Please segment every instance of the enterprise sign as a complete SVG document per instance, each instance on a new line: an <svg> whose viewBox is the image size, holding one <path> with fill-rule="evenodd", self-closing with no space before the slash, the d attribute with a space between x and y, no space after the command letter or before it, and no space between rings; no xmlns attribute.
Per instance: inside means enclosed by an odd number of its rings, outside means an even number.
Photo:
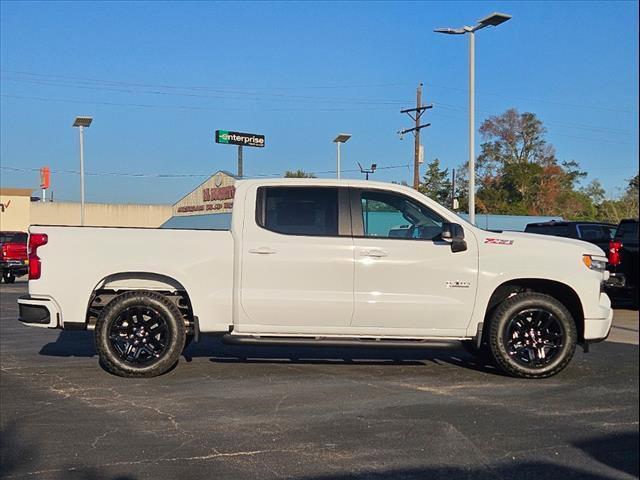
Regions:
<svg viewBox="0 0 640 480"><path fill-rule="evenodd" d="M215 130L215 142L218 143L254 147L265 147L265 139L264 135L237 132L220 130Z"/></svg>

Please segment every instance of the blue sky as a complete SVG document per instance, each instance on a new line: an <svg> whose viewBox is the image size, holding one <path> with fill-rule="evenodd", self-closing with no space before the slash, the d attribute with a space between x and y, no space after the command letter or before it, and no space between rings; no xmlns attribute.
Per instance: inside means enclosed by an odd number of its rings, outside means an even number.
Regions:
<svg viewBox="0 0 640 480"><path fill-rule="evenodd" d="M206 175L221 169L235 171L236 148L213 143L215 128L265 134L267 148L245 150L245 175L268 175L299 168L314 172L335 171L334 134L345 131L354 136L343 148L343 169L353 170L358 162L390 167L412 163L413 138L399 139L396 131L411 124L398 110L415 105L415 85L424 82L424 101L436 105L425 117L433 126L423 131L426 159L439 158L445 167L456 167L467 159L468 37L436 35L432 28L470 24L495 10L510 13L514 18L501 27L479 31L476 40L476 122L512 107L536 113L545 124L559 160L578 160L591 179L598 178L614 197L638 168L638 2L304 2L300 3L114 2L1 2L0 53L1 70L0 149L1 186L38 187L37 168L48 164L54 172L51 185L57 200L78 200L79 188L78 170L78 137L71 125L76 115L92 115L96 119L85 135L86 169L87 173L142 173L147 177L87 175L87 202L173 203L203 180L204 176L162 178L156 174ZM378 180L411 180L411 170L401 167L381 170L373 176ZM359 178L359 173L346 172L343 176Z"/></svg>

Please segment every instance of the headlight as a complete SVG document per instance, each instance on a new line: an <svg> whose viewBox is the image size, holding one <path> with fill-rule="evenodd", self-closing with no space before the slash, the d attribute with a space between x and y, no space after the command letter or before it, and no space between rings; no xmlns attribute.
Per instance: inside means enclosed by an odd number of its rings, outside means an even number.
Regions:
<svg viewBox="0 0 640 480"><path fill-rule="evenodd" d="M589 269L597 271L604 272L606 269L607 262L607 258L602 256L592 255L588 255L584 254L582 258L583 262Z"/></svg>

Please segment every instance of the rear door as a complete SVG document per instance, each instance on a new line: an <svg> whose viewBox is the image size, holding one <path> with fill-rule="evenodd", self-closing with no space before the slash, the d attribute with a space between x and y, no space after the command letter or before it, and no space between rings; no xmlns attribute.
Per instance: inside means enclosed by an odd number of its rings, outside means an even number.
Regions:
<svg viewBox="0 0 640 480"><path fill-rule="evenodd" d="M409 196L383 190L368 190L352 189L352 213L354 234L355 262L354 295L355 308L352 326L361 333L407 336L452 336L465 335L474 307L478 270L478 248L472 232L466 231L467 251L452 253L450 244L441 240L443 217Z"/></svg>
<svg viewBox="0 0 640 480"><path fill-rule="evenodd" d="M264 186L256 190L256 212L246 212L241 256L241 304L243 312L238 318L239 331L282 333L344 333L350 324L353 311L353 246L347 188L330 187Z"/></svg>

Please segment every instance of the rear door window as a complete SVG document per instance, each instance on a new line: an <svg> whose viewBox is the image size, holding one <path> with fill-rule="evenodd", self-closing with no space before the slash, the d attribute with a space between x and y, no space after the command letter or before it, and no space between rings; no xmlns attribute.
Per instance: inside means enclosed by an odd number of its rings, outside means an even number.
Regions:
<svg viewBox="0 0 640 480"><path fill-rule="evenodd" d="M258 192L257 217L258 224L262 227L277 233L293 235L328 236L338 236L338 220L339 188L326 187L261 187Z"/></svg>

